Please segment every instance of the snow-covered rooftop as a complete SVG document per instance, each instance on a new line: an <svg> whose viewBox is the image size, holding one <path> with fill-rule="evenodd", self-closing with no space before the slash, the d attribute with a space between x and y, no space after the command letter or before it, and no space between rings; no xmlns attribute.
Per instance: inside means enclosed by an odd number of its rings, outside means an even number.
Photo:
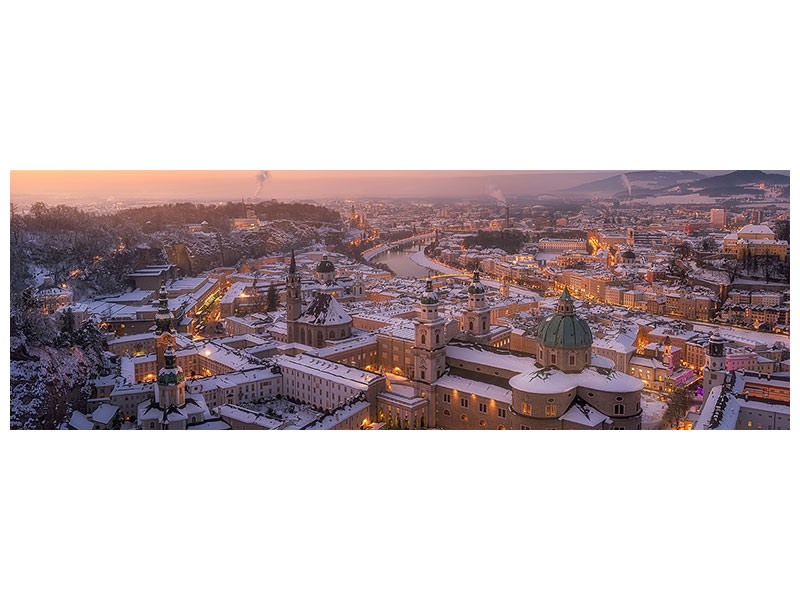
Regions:
<svg viewBox="0 0 800 600"><path fill-rule="evenodd" d="M579 387L584 389L608 392L627 393L641 391L644 386L643 382L639 379L618 371L591 366L577 373L566 373L554 367L546 367L512 377L509 382L512 388L526 392L542 394L558 394L570 391Z"/></svg>

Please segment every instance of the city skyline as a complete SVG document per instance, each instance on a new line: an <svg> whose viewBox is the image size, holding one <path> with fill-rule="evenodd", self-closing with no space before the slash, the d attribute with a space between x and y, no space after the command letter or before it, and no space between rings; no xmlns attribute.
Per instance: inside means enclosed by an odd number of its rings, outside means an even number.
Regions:
<svg viewBox="0 0 800 600"><path fill-rule="evenodd" d="M646 170L621 172L130 172L28 173L12 177L12 186L40 183L77 194L74 205L15 205L11 220L12 376L12 426L16 428L118 429L406 429L530 430L553 429L786 429L789 425L789 176L771 171ZM447 188L453 196L438 201L423 192L406 202L336 193L368 181L397 191L400 179L426 190ZM157 186L172 198L138 203L109 198L94 203L79 195L110 189L144 190ZM187 202L178 191L221 187L250 183L249 196L216 202ZM328 190L323 203L297 201L276 192L275 184ZM533 193L543 178L566 186L553 193ZM63 353L60 378L43 369ZM453 191L464 184L476 194L463 196ZM79 394L69 387L72 376L82 381Z"/></svg>

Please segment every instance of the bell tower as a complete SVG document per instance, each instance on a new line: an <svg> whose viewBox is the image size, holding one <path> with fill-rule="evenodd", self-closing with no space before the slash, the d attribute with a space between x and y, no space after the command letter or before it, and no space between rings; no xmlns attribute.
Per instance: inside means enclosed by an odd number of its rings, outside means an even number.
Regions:
<svg viewBox="0 0 800 600"><path fill-rule="evenodd" d="M713 334L710 338L707 350L703 374L703 399L705 400L712 389L724 383L726 374L726 369L725 350L724 345L726 341L717 334Z"/></svg>
<svg viewBox="0 0 800 600"><path fill-rule="evenodd" d="M487 304L485 296L486 290L480 280L480 273L476 270L473 275L473 280L468 289L468 302L467 309L462 314L461 330L466 333L468 337L482 343L488 343L491 324L491 309Z"/></svg>
<svg viewBox="0 0 800 600"><path fill-rule="evenodd" d="M174 347L176 343L175 337L176 333L173 327L173 315L168 306L168 301L167 294L164 284L160 286L158 308L155 318L156 358L156 374L165 366L165 353L168 347Z"/></svg>
<svg viewBox="0 0 800 600"><path fill-rule="evenodd" d="M291 343L298 341L297 320L301 316L302 308L301 286L300 277L297 271L294 249L292 250L290 264L286 282L286 310L287 332L288 342Z"/></svg>
<svg viewBox="0 0 800 600"><path fill-rule="evenodd" d="M432 383L444 373L446 367L445 360L445 343L444 320L438 314L439 299L433 289L432 280L428 279L426 283L426 289L420 300L420 309L419 316L415 323L415 342L413 347L414 363L414 388L417 395L423 397L429 397Z"/></svg>
<svg viewBox="0 0 800 600"><path fill-rule="evenodd" d="M158 373L156 389L155 388L156 401L161 409L166 409L172 407L183 407L185 404L185 380L183 370L177 364L177 359L171 344L165 351L165 365Z"/></svg>

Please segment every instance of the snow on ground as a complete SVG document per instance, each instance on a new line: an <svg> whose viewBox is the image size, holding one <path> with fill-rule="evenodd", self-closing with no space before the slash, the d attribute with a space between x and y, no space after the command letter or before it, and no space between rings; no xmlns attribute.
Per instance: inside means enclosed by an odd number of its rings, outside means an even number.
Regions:
<svg viewBox="0 0 800 600"><path fill-rule="evenodd" d="M641 395L642 417L642 430L655 429L659 424L667 407L667 403L659 400L659 394L647 391L643 391Z"/></svg>
<svg viewBox="0 0 800 600"><path fill-rule="evenodd" d="M724 337L736 341L748 344L753 344L762 343L770 345L777 343L781 343L789 347L789 336L767 332L754 331L727 326L704 323L692 321L694 330L701 332L718 332Z"/></svg>

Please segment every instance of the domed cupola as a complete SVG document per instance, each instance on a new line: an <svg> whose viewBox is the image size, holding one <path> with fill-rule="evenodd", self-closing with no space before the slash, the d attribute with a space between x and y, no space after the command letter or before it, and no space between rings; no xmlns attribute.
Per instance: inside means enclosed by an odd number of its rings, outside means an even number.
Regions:
<svg viewBox="0 0 800 600"><path fill-rule="evenodd" d="M590 363L590 348L592 344L592 335L587 322L575 314L573 298L566 287L558 301L556 312L538 325L536 333L536 338L540 345L539 359L543 364L556 366L565 371L579 371Z"/></svg>
<svg viewBox="0 0 800 600"><path fill-rule="evenodd" d="M438 298L436 294L433 289L433 282L429 277L426 281L426 288L420 299L421 304L431 305L434 304L438 304Z"/></svg>
<svg viewBox="0 0 800 600"><path fill-rule="evenodd" d="M176 385L184 380L184 374L182 368L178 366L176 356L172 345L169 345L164 355L165 365L158 373L157 381L159 385Z"/></svg>
<svg viewBox="0 0 800 600"><path fill-rule="evenodd" d="M333 281L336 269L333 263L329 260L327 255L324 255L318 264L315 269L320 280L324 282L329 282Z"/></svg>
<svg viewBox="0 0 800 600"><path fill-rule="evenodd" d="M327 255L324 255L321 260L316 267L316 271L319 273L331 273L335 271L335 267L333 263L329 260Z"/></svg>
<svg viewBox="0 0 800 600"><path fill-rule="evenodd" d="M433 289L433 281L429 278L426 282L426 288L420 299L420 308L418 312L419 318L423 321L431 322L438 320L438 309L439 303L437 295Z"/></svg>
<svg viewBox="0 0 800 600"><path fill-rule="evenodd" d="M177 359L172 344L170 344L165 351L164 356L165 366L159 370L157 378L157 384L155 387L155 396L156 402L161 409L168 409L172 407L182 408L185 404L185 388L184 373L181 367L177 365Z"/></svg>
<svg viewBox="0 0 800 600"><path fill-rule="evenodd" d="M486 290L480 281L480 276L479 271L475 270L473 276L473 280L471 284L468 289L468 294L475 295L480 294L484 294Z"/></svg>
<svg viewBox="0 0 800 600"><path fill-rule="evenodd" d="M717 357L721 357L725 356L725 340L719 334L715 332L710 336L709 340L709 344L707 352L709 356Z"/></svg>

